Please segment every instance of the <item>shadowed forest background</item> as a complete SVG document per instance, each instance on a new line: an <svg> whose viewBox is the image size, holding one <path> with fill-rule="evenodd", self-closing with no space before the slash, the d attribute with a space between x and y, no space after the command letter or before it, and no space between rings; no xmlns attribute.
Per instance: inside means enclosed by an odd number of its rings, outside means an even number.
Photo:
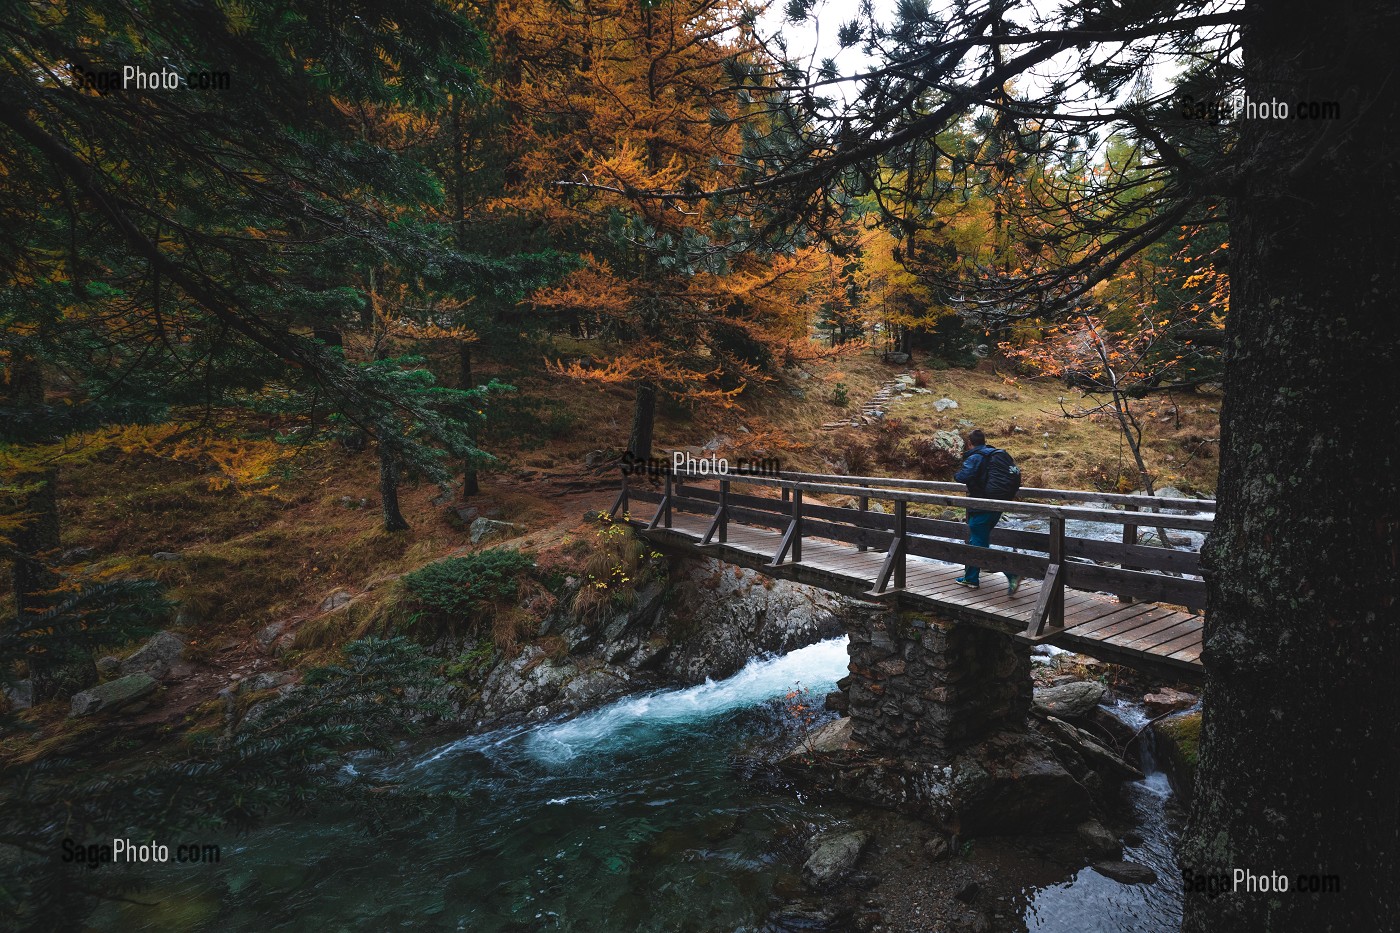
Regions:
<svg viewBox="0 0 1400 933"><path fill-rule="evenodd" d="M1222 870L1244 864L1342 872L1347 892L1330 900L1187 902L1185 930L1338 929L1392 912L1398 815L1377 751L1393 746L1397 513L1395 411L1397 191L1392 46L1400 16L1375 1L1324 14L1304 4L1074 3L1052 11L1005 2L903 3L888 22L792 0L782 13L793 22L815 17L876 64L862 76L791 58L752 4L735 0L461 3L198 5L80 1L6 6L0 69L0 542L11 571L1 584L0 901L17 929L75 928L97 903L141 891L139 872L74 873L53 859L62 839L253 827L270 815L354 799L374 818L416 800L384 786L327 780L348 749L390 748L406 726L428 724L444 691L535 642L540 614L569 599L580 613L629 601L649 572L646 552L578 521L610 499L619 460L690 452L781 460L784 470L949 479L959 463L955 437L976 426L1016 454L1029 486L1216 495L1221 509L1211 544L1201 776L1182 862ZM123 673L99 663L173 627L197 672L116 725L72 714L74 697ZM1237 95L1337 102L1341 118L1324 122L1203 119L1182 103ZM128 64L229 74L227 88L126 92L84 80ZM215 698L231 672L255 671L272 644L304 689ZM864 403L903 373L910 391L873 419ZM228 705L264 702L254 729L228 729Z"/></svg>

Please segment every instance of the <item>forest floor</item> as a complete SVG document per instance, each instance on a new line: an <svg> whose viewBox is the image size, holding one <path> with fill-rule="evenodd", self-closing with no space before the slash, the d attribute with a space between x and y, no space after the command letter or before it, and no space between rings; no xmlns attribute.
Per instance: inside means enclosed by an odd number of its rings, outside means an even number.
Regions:
<svg viewBox="0 0 1400 933"><path fill-rule="evenodd" d="M83 574L148 576L163 582L180 609L174 625L188 640L188 656L202 676L162 704L165 730L191 723L203 684L271 668L322 662L343 642L361 632L330 630L300 640L297 651L276 660L260 649L257 635L276 623L293 630L325 616L326 600L339 592L370 607L393 588L386 585L420 565L474 548L456 507L465 504L523 529L518 538L490 541L543 554L589 532L581 528L584 511L609 507L617 485L612 467L587 465L620 454L632 415L628 387L575 383L543 370L487 361L478 367L478 378L497 377L517 387L502 405L504 416L488 446L500 459L497 468L481 475L481 493L464 504L429 483L409 481L400 492L410 531L390 534L381 529L374 451L352 452L337 444L308 445L283 464L275 482L218 488L214 468L147 452L102 455L60 476L63 548ZM939 431L983 427L992 443L1010 449L1026 471L1026 485L1121 490L1135 471L1116 426L1105 416L1067 420L1060 409L1095 403L1057 381L1017 377L1005 361L985 360L972 370L886 364L867 349L790 370L784 381L756 388L730 408L697 411L669 402L661 404L656 427L657 450L717 448L721 456L778 457L784 470L905 475L909 443ZM1137 402L1145 429L1144 448L1161 484L1206 493L1213 487L1219 397L1193 394ZM893 395L885 421L850 428L865 401L902 373L912 373L928 394ZM560 339L550 355L565 360L590 348L588 342ZM53 723L67 708L48 703L30 716ZM903 451L904 465L877 457L881 449ZM936 412L935 400L954 399L959 407ZM845 387L846 405L837 405L838 383ZM0 589L0 612L11 601Z"/></svg>

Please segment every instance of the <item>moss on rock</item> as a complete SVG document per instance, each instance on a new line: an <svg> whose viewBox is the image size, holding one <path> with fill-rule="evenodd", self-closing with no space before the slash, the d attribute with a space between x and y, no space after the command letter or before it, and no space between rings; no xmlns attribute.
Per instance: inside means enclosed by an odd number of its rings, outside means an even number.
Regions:
<svg viewBox="0 0 1400 933"><path fill-rule="evenodd" d="M1153 728L1160 760L1168 774L1175 790L1188 801L1193 793L1195 773L1198 761L1198 750L1201 720L1201 714L1198 710L1164 718L1154 724Z"/></svg>

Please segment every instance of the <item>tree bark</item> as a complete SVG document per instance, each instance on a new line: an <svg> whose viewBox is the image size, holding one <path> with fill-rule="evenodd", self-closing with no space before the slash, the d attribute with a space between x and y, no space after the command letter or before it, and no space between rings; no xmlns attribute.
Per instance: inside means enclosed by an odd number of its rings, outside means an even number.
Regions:
<svg viewBox="0 0 1400 933"><path fill-rule="evenodd" d="M1204 633L1205 701L1195 798L1180 856L1183 869L1202 874L1281 872L1294 888L1285 894L1186 894L1184 931L1351 931L1391 929L1400 906L1400 801L1393 756L1400 743L1400 613L1400 443L1393 418L1400 409L1400 268L1400 173L1396 166L1400 122L1393 50L1400 44L1400 7L1380 1L1327 5L1290 0L1275 4L1250 3L1256 20L1243 34L1245 92L1252 101L1340 101L1341 120L1239 118L1237 191L1230 206L1231 311L1228 317L1218 516L1205 552L1209 601ZM1337 875L1341 893L1310 894L1299 891L1298 875Z"/></svg>
<svg viewBox="0 0 1400 933"><path fill-rule="evenodd" d="M379 463L381 506L385 532L394 532L406 530L410 527L400 509L398 494L401 470L399 462L382 442L378 447ZM386 426L390 431L392 426Z"/></svg>
<svg viewBox="0 0 1400 933"><path fill-rule="evenodd" d="M458 377L458 384L460 389L472 389L474 380L472 355L470 342L460 340L457 345L459 370ZM463 463L463 484L462 493L464 497L478 495L480 490L477 472L469 461Z"/></svg>
<svg viewBox="0 0 1400 933"><path fill-rule="evenodd" d="M642 379L636 385L633 420L627 449L635 460L643 460L651 457L657 396L657 388L655 383Z"/></svg>
<svg viewBox="0 0 1400 933"><path fill-rule="evenodd" d="M11 535L11 569L16 621L22 630L27 625L26 618L42 613L53 605L52 591L61 580L52 567L61 543L57 488L58 470L50 468L36 475L25 476L24 481L38 487L24 495L19 511L27 518ZM27 662L35 701L44 701L85 688L97 680L93 659L79 650L61 654L56 651L30 655ZM15 408L29 408L36 413L32 421L39 424L45 397L43 369L39 360L17 353L11 359L7 383L0 386Z"/></svg>

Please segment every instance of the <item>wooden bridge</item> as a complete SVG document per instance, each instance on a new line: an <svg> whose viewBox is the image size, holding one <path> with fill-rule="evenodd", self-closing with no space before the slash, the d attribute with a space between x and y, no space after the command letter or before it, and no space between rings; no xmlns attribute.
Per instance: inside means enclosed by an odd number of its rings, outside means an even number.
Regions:
<svg viewBox="0 0 1400 933"><path fill-rule="evenodd" d="M667 473L662 481L645 482L625 475L612 512L660 547L708 555L767 574L862 598L882 600L1005 631L1030 642L1046 641L1064 648L1184 680L1199 681L1205 588L1196 547L1173 546L1170 531L1210 532L1214 501L1025 488L1016 502L968 498L961 483L789 473L776 476ZM1031 520L993 530L991 550L965 544L967 526L947 511L968 508L994 510ZM954 583L968 561L982 569L982 587L974 590ZM1071 533L1085 524L1120 528L1107 539ZM1018 574L1024 581L1014 597L999 574Z"/></svg>

